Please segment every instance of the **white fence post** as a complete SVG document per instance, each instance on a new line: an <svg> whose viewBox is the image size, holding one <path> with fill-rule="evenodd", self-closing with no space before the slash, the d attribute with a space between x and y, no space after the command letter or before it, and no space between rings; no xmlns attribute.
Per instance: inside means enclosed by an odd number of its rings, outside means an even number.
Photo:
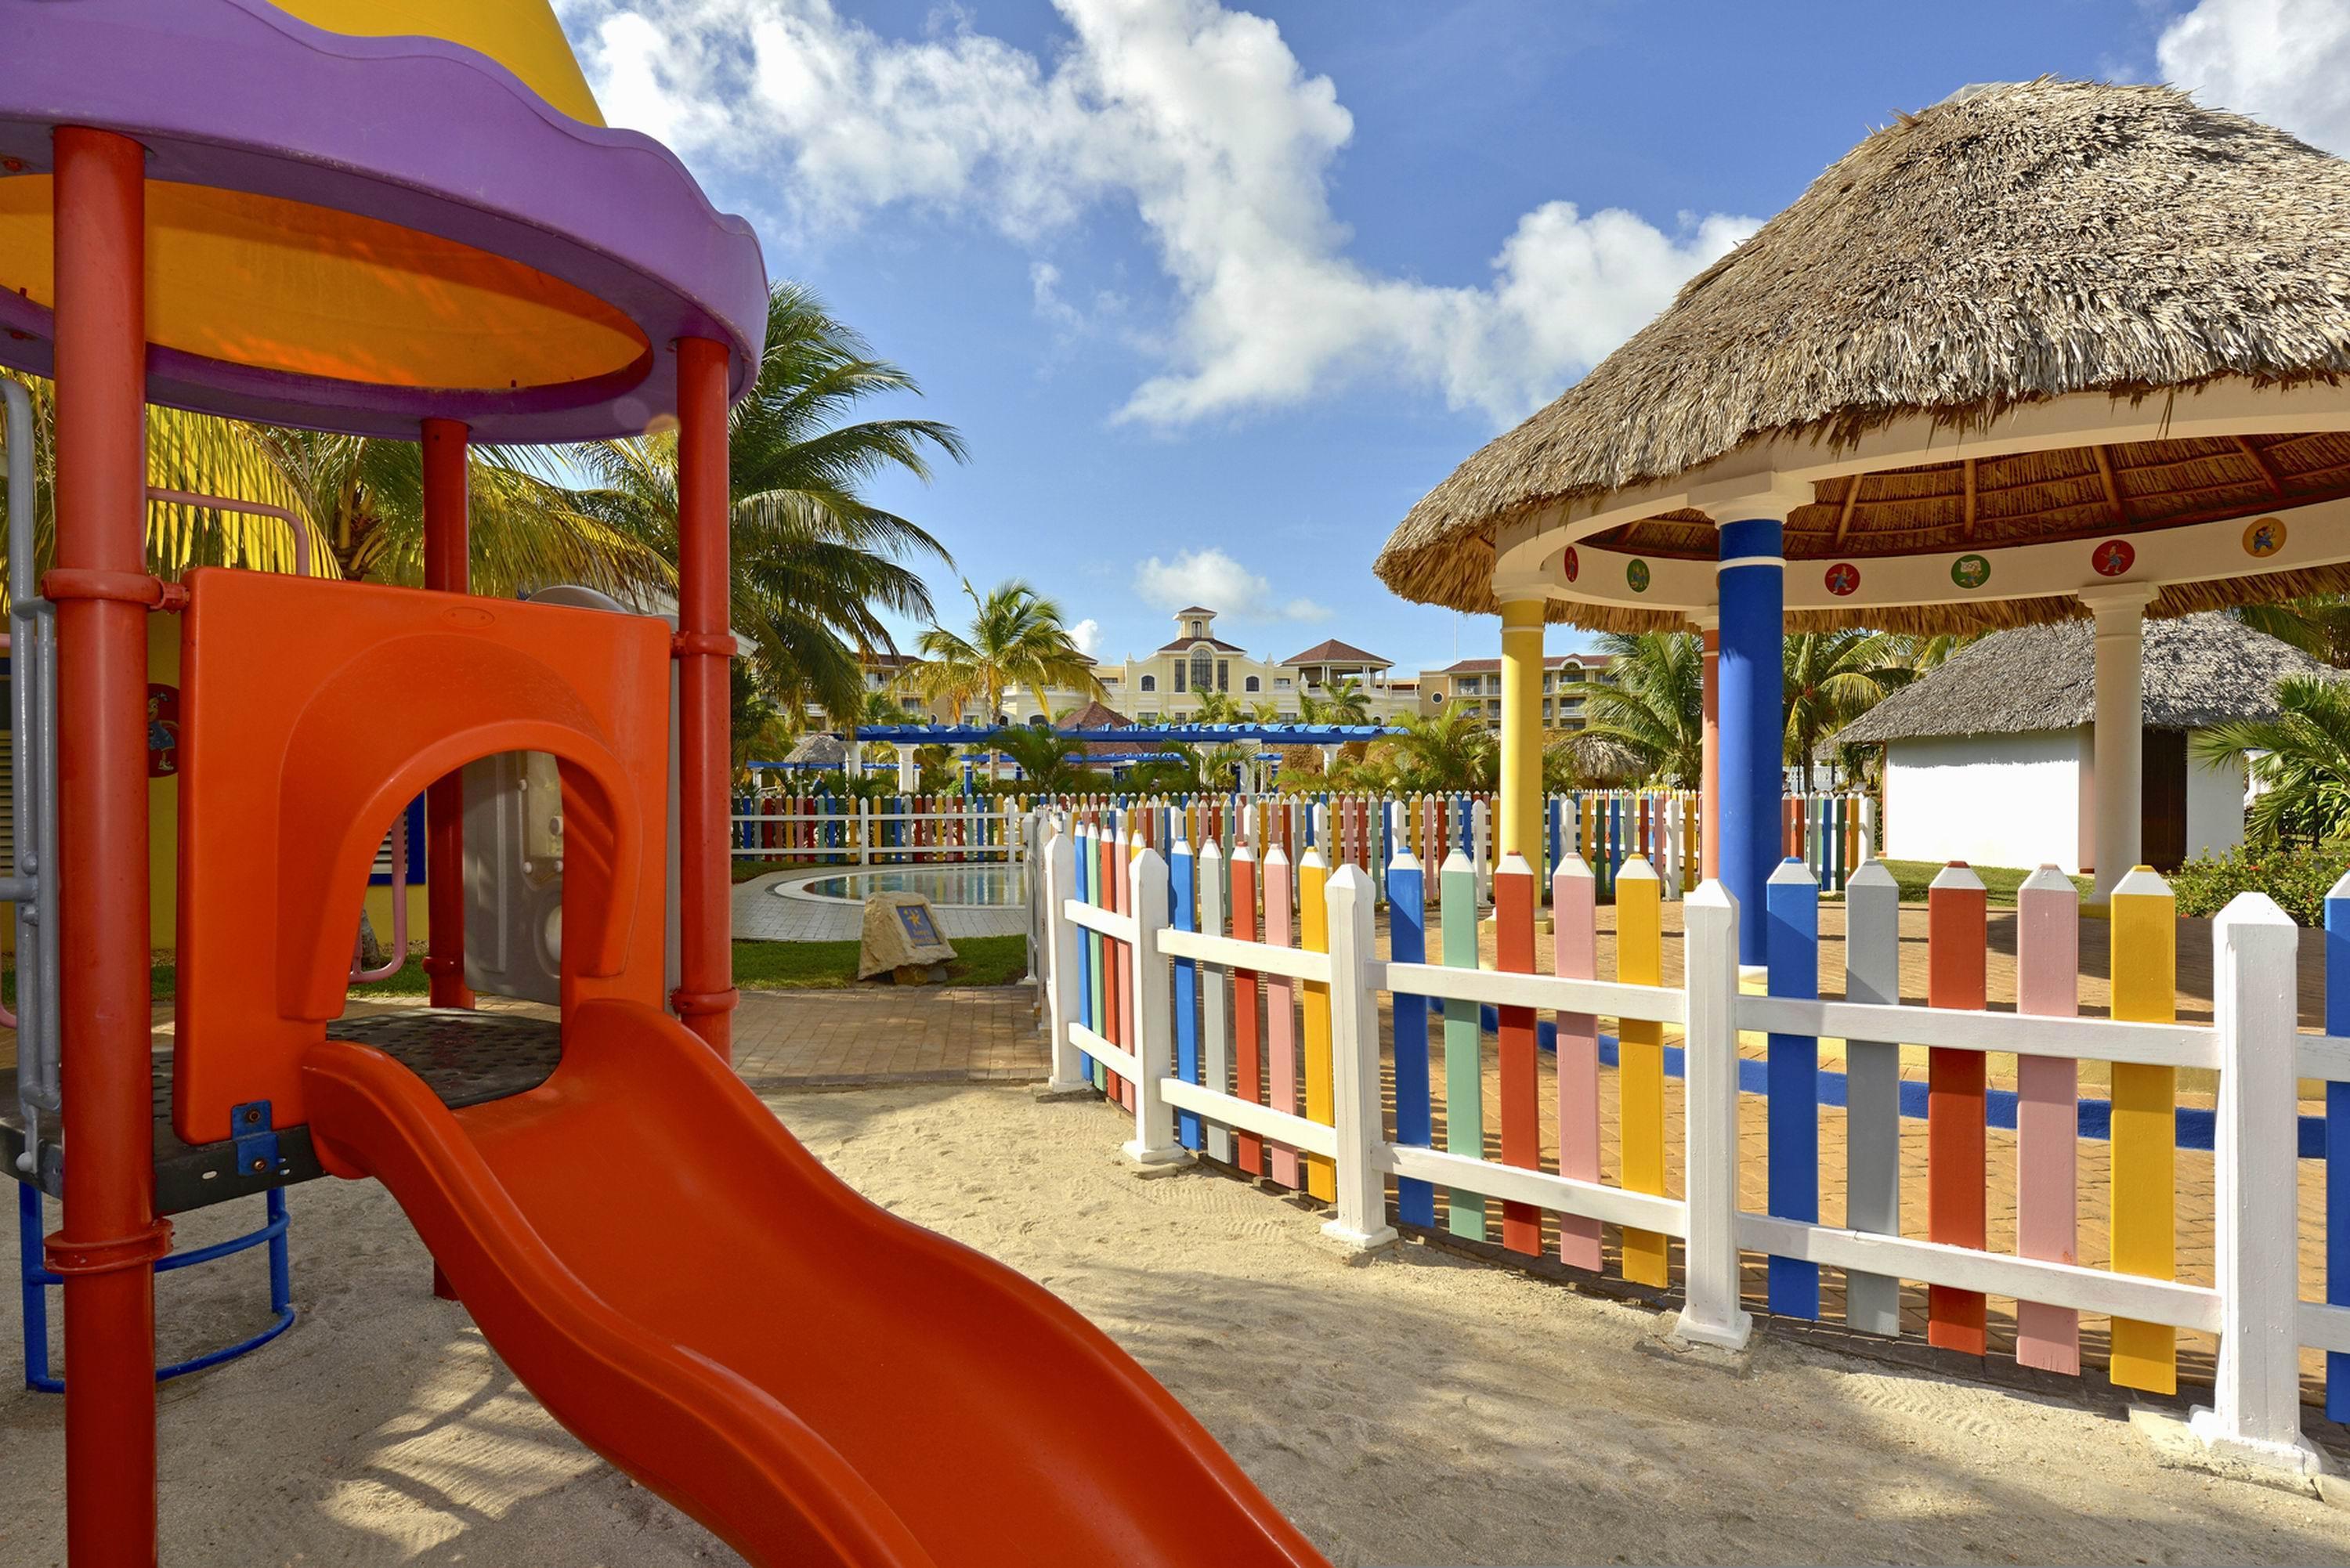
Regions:
<svg viewBox="0 0 2350 1568"><path fill-rule="evenodd" d="M2214 1151L2216 1237L2214 1278L2222 1313L2212 1407L2193 1412L2190 1428L2208 1449L2230 1459L2310 1475L2324 1468L2318 1453L2301 1435L2299 1392L2297 1006L2297 928L2265 894L2241 893L2214 920L2214 1016L2220 1065Z"/></svg>
<svg viewBox="0 0 2350 1568"><path fill-rule="evenodd" d="M1686 1001L1685 1064L1686 1147L1685 1199L1687 1219L1685 1304L1673 1333L1679 1340L1736 1350L1746 1345L1752 1320L1740 1305L1740 1260L1736 1236L1738 1203L1738 923L1742 913L1721 882L1710 879L1685 901Z"/></svg>
<svg viewBox="0 0 2350 1568"><path fill-rule="evenodd" d="M1399 1234L1387 1220L1384 1178L1373 1154L1383 1142L1378 1016L1367 969L1374 950L1372 893L1368 877L1360 867L1347 863L1331 877L1326 890L1332 975L1331 994L1336 1217L1323 1226L1323 1232L1353 1251L1367 1251L1395 1242Z"/></svg>
<svg viewBox="0 0 2350 1568"><path fill-rule="evenodd" d="M1093 1091L1092 1080L1080 1072L1079 1054L1068 1032L1077 1013L1079 928L1067 918L1063 906L1075 893L1076 834L1073 824L1053 824L1044 857L1044 898L1048 949L1044 987L1051 1040L1050 1052L1051 1076L1045 1092L1055 1094Z"/></svg>
<svg viewBox="0 0 2350 1568"><path fill-rule="evenodd" d="M1231 1091L1232 1022L1232 987L1229 971L1223 965L1201 964L1202 1076L1207 1086L1222 1094ZM1202 932L1218 937L1227 935L1225 871L1222 851L1214 837L1207 839L1198 861L1199 928ZM1205 1127L1206 1149L1212 1158L1230 1164L1234 1157L1230 1128L1210 1120Z"/></svg>
<svg viewBox="0 0 2350 1568"><path fill-rule="evenodd" d="M1489 905L1492 901L1491 868L1487 852L1489 823L1489 809L1487 802L1481 798L1470 802L1471 857L1480 905Z"/></svg>
<svg viewBox="0 0 2350 1568"><path fill-rule="evenodd" d="M1139 1071L1133 1085L1137 1136L1123 1147L1128 1157L1139 1165L1158 1166L1189 1159L1175 1137L1172 1113L1162 1096L1162 1082L1173 1068L1170 977L1159 939L1169 924L1169 874L1167 863L1155 849L1146 847L1130 863L1131 913L1138 927L1128 975L1134 987L1132 1012L1135 1028L1132 1046Z"/></svg>

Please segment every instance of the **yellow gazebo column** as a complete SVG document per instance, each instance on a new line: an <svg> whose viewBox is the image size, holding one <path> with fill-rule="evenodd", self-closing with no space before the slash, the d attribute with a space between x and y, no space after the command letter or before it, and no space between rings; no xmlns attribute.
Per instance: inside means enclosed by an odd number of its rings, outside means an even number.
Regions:
<svg viewBox="0 0 2350 1568"><path fill-rule="evenodd" d="M1507 600L1502 606L1502 696L1500 855L1520 854L1534 865L1541 864L1542 829L1542 739L1541 709L1546 598L1530 597Z"/></svg>

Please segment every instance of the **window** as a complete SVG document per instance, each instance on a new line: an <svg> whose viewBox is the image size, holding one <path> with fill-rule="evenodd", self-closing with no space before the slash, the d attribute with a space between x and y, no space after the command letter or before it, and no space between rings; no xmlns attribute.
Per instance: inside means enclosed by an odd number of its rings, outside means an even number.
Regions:
<svg viewBox="0 0 2350 1568"><path fill-rule="evenodd" d="M1154 711L1144 711L1139 715L1139 722L1144 725L1151 725L1159 722L1159 715Z"/></svg>
<svg viewBox="0 0 2350 1568"><path fill-rule="evenodd" d="M1244 693L1258 693L1261 688L1260 677L1255 676L1247 676L1244 680Z"/></svg>
<svg viewBox="0 0 2350 1568"><path fill-rule="evenodd" d="M1229 692L1229 660L1220 659L1216 663L1216 691L1222 692Z"/></svg>
<svg viewBox="0 0 2350 1568"><path fill-rule="evenodd" d="M1210 651L1203 648L1194 649L1190 658L1190 675L1191 690L1204 693L1211 688L1214 660ZM1179 679L1179 691L1182 687Z"/></svg>
<svg viewBox="0 0 2350 1568"><path fill-rule="evenodd" d="M1145 674L1139 678L1139 691L1156 691L1156 679L1154 675Z"/></svg>
<svg viewBox="0 0 2350 1568"><path fill-rule="evenodd" d="M1444 702L1446 694L1441 691L1437 691L1430 693L1430 701L1432 704L1440 706Z"/></svg>
<svg viewBox="0 0 2350 1568"><path fill-rule="evenodd" d="M1182 659L1179 659L1174 665L1174 691L1180 692L1187 691L1187 676L1188 667Z"/></svg>
<svg viewBox="0 0 2350 1568"><path fill-rule="evenodd" d="M1204 636L1204 624L1201 620L1195 618L1189 622L1189 635L1196 639Z"/></svg>
<svg viewBox="0 0 2350 1568"><path fill-rule="evenodd" d="M1286 677L1275 677L1275 687L1277 691L1285 691L1291 689L1293 683L1291 679Z"/></svg>

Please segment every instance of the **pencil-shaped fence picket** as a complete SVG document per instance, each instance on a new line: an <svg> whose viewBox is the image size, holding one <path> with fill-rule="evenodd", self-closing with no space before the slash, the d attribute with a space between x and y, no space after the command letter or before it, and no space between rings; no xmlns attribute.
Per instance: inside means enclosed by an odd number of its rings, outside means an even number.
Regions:
<svg viewBox="0 0 2350 1568"><path fill-rule="evenodd" d="M2231 1459L2306 1474L2298 1364L2304 1345L2327 1353L2329 1412L2350 1407L2350 1199L2327 1206L2328 1262L2302 1300L2299 1158L2325 1157L2333 1191L2350 1177L2350 876L2328 904L2328 1035L2296 1033L2295 928L2266 898L2243 896L2213 922L2214 1023L2183 1025L2171 1015L2175 926L2168 889L2149 871L2125 880L2112 908L2113 1017L2075 1016L2078 898L2067 878L2034 877L2019 898L2017 1012L1987 1010L1984 889L1965 867L1946 870L1928 897L1926 1006L1900 1003L1898 890L1881 864L1850 869L1843 1000L1820 1000L1819 875L1792 855L1752 915L1709 882L1684 901L1679 981L1666 984L1659 877L1643 856L1617 867L1613 975L1597 974L1596 867L1569 857L1551 874L1552 972L1541 972L1535 871L1514 855L1494 868L1492 967L1479 958L1473 861L1440 836L1435 868L1416 851L1408 814L1393 814L1386 865L1389 949L1378 955L1369 873L1268 846L1141 842L1060 818L1039 836L1051 938L1043 984L1055 1087L1116 1084L1139 1164L1204 1156L1331 1203L1326 1232L1353 1249L1384 1246L1401 1226L1540 1253L1592 1272L1608 1266L1607 1229L1623 1280L1679 1295L1679 1336L1721 1346L1745 1343L1741 1254L1765 1258L1763 1304L1779 1318L1818 1319L1832 1310L1824 1280L1841 1280L1843 1324L1865 1334L1901 1335L1903 1283L1925 1287L1929 1343L1983 1355L1989 1300L2014 1302L2012 1357L2043 1372L2081 1373L2084 1317L2110 1320L2107 1376L2123 1386L2175 1392L2179 1330L2217 1335L2210 1402L2192 1429ZM2178 1279L2179 1148L2207 1149L2215 1206L2210 1284ZM2107 1143L2110 1267L2083 1265L2075 1151L2085 1137ZM1823 1222L1823 1109L1842 1109L1844 1223ZM1741 1203L1741 1094L1762 1095L1760 1207ZM1901 1125L1925 1120L1924 1213L1902 1224ZM1742 917L1771 924L1765 992L1742 991L1735 929ZM2012 1250L1992 1251L1984 1195L1996 1179L2016 1195ZM2297 1078L2324 1081L2330 1115L2298 1120ZM1544 1138L1540 1050L1555 1049L1555 1135ZM2078 1098L2082 1062L2109 1064L2110 1100ZM1115 1033L1099 1023L1099 996L1125 985L1134 1002ZM2182 1068L2218 1084L2212 1106L2179 1104ZM1991 1086L1991 1054L2018 1058L2013 1090ZM1903 1047L1925 1053L1924 1080L1903 1076ZM1985 1129L2012 1130L1994 1171Z"/></svg>

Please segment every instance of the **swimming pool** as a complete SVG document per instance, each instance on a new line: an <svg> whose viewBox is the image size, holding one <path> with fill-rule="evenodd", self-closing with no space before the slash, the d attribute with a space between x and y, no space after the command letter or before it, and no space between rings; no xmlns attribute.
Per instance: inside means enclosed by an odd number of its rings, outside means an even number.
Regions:
<svg viewBox="0 0 2350 1568"><path fill-rule="evenodd" d="M920 893L939 908L1016 908L1024 906L1027 897L1025 867L1021 865L980 864L962 866L891 867L853 871L778 885L770 890L782 897L859 903L871 894L882 892Z"/></svg>

